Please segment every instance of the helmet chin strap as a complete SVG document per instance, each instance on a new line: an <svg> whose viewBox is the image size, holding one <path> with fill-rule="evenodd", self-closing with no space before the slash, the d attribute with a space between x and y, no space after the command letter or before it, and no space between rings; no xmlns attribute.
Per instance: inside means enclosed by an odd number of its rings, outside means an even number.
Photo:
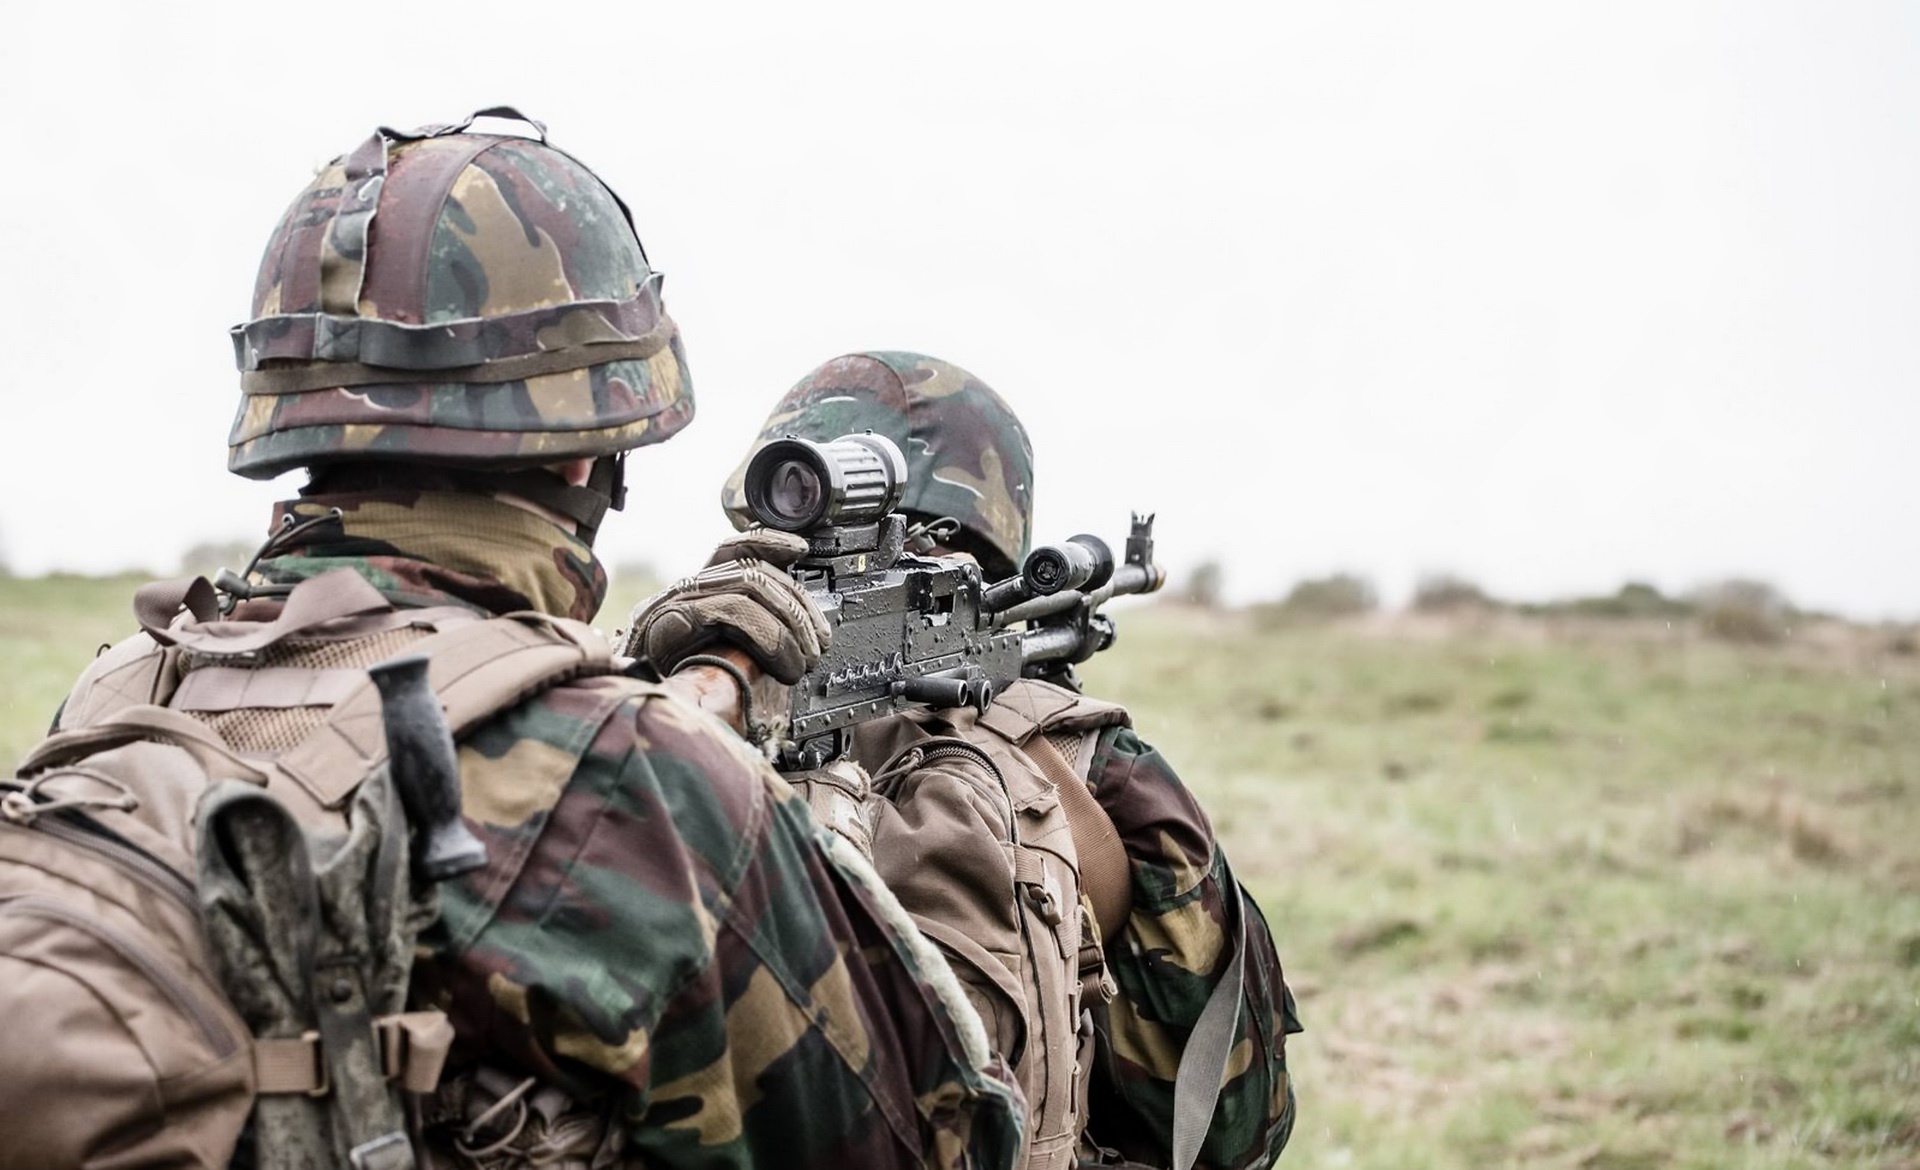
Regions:
<svg viewBox="0 0 1920 1170"><path fill-rule="evenodd" d="M595 458L586 485L572 485L552 472L538 468L512 472L459 472L461 482L511 494L572 520L582 541L592 546L607 510L623 510L626 496L624 477L625 452Z"/></svg>

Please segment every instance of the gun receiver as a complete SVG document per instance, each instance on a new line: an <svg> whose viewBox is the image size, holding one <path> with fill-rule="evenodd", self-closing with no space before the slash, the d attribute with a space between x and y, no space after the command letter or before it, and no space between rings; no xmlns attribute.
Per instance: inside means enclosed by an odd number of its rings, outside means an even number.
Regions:
<svg viewBox="0 0 1920 1170"><path fill-rule="evenodd" d="M1153 562L1152 515L1135 514L1121 563L1100 538L1083 534L1032 550L1015 576L989 585L972 558L926 556L907 551L907 517L892 510L905 490L906 461L891 440L868 432L822 443L790 437L767 444L749 462L744 483L749 511L759 523L806 537L810 551L790 569L834 629L827 656L791 688L787 730L776 746L777 764L787 770L818 767L844 754L849 732L860 723L914 707L985 707L996 693L1023 676L1074 684L1073 667L1114 642L1115 626L1098 608L1116 595L1157 591L1165 575Z"/></svg>

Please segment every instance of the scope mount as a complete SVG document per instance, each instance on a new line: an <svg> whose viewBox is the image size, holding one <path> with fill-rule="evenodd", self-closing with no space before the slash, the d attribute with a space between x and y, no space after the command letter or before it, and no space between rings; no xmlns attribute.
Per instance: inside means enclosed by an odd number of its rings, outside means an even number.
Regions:
<svg viewBox="0 0 1920 1170"><path fill-rule="evenodd" d="M900 560L904 552L907 524L904 514L892 513L872 523L826 527L802 534L808 541L808 550L796 567L816 570L823 569L832 574L875 572L890 568Z"/></svg>

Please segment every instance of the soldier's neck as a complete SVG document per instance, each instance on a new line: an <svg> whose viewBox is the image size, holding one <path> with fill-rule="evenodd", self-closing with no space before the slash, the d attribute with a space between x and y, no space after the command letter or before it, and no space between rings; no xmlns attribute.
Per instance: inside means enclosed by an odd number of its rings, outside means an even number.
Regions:
<svg viewBox="0 0 1920 1170"><path fill-rule="evenodd" d="M529 609L589 621L605 597L607 574L585 541L540 514L499 499L473 493L380 489L309 495L276 505L274 529L290 514L298 522L327 517L330 509L339 509L340 518L313 524L259 563L254 576L265 583L295 583L333 568L352 566L397 604L412 606L462 604L495 614Z"/></svg>

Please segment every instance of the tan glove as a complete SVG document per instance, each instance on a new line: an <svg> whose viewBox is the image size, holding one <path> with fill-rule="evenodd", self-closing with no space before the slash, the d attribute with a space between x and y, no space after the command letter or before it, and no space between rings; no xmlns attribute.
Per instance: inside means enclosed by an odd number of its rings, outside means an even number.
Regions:
<svg viewBox="0 0 1920 1170"><path fill-rule="evenodd" d="M807 551L803 537L756 527L722 541L704 569L641 603L632 613L624 653L650 665L665 678L687 657L725 646L735 647L750 655L761 668L782 683L793 684L819 659L832 638L830 626L806 592L783 571Z"/></svg>

